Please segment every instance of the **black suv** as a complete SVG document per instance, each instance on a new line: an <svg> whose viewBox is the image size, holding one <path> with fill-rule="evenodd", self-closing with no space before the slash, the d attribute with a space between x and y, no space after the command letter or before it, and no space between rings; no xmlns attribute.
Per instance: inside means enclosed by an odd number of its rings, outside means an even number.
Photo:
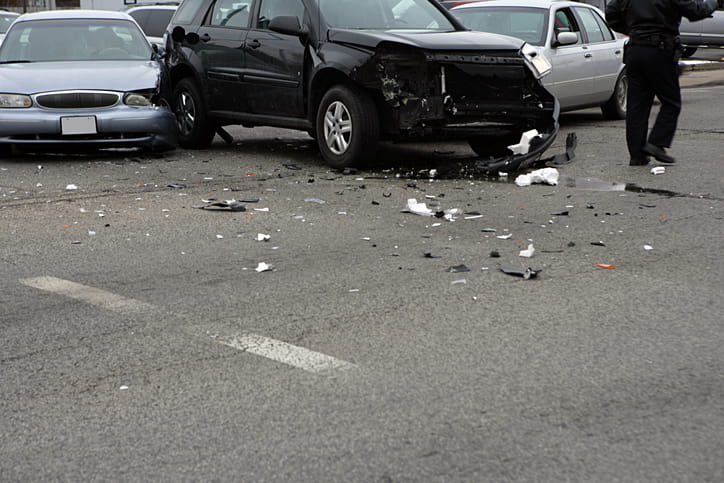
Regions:
<svg viewBox="0 0 724 483"><path fill-rule="evenodd" d="M516 169L526 161L538 157L552 143L558 131L558 103L539 81L551 66L519 39L467 30L436 0L184 0L169 25L166 49L174 90L173 102L180 130L180 145L189 148L206 148L222 125L271 126L304 130L317 139L324 160L333 167L357 166L373 155L380 140L427 139L464 139L496 169ZM538 132L518 155L506 147L519 141L525 131L528 138L533 130Z"/></svg>

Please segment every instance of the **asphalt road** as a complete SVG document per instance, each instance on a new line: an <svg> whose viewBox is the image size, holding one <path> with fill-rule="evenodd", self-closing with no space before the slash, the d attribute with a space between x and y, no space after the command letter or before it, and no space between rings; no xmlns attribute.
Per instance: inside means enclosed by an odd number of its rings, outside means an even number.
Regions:
<svg viewBox="0 0 724 483"><path fill-rule="evenodd" d="M21 156L0 162L0 424L0 481L135 481L724 481L723 245L724 188L721 173L723 87L688 88L673 153L680 163L655 176L648 167L628 167L623 122L603 121L597 109L562 115L562 132L549 154L561 153L568 132L578 135L577 160L560 168L561 184L518 187L509 179L468 177L447 169L473 155L464 144L387 146L370 168L346 175L325 168L308 136L291 131L231 129L237 142L229 147L218 139L209 151L179 151L159 157L125 153L102 156ZM408 199L462 212L452 221L402 212ZM246 211L197 209L208 198L245 200ZM528 280L500 272L501 263L542 271ZM518 256L531 243L536 251L531 259ZM271 271L256 272L261 262L271 265ZM449 272L462 264L470 271Z"/></svg>

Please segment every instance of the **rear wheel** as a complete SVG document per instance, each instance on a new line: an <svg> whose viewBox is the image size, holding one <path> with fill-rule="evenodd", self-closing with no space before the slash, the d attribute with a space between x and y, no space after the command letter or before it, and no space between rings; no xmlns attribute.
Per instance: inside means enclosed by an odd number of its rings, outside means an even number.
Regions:
<svg viewBox="0 0 724 483"><path fill-rule="evenodd" d="M682 56L682 57L687 58L693 56L697 49L696 47L686 47L683 49Z"/></svg>
<svg viewBox="0 0 724 483"><path fill-rule="evenodd" d="M371 157L377 149L379 140L379 121L375 104L367 94L360 89L343 85L333 87L324 95L317 111L316 126L317 140L321 153L328 165L337 168L358 166Z"/></svg>
<svg viewBox="0 0 724 483"><path fill-rule="evenodd" d="M215 131L207 116L205 103L195 82L190 78L184 78L175 86L173 98L173 107L177 122L178 129L179 143L182 147L194 149L209 147L213 139Z"/></svg>
<svg viewBox="0 0 724 483"><path fill-rule="evenodd" d="M618 120L626 118L626 102L628 86L628 81L625 69L624 69L619 76L616 82L613 94L609 100L601 107L602 113L605 119Z"/></svg>

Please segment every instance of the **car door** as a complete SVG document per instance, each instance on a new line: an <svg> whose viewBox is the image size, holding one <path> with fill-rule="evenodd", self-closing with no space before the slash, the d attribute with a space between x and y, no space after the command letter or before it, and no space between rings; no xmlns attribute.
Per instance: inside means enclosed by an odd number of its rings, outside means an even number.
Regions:
<svg viewBox="0 0 724 483"><path fill-rule="evenodd" d="M244 82L249 112L254 114L272 116L295 117L301 118L305 116L303 89L304 59L305 47L298 36L282 34L269 30L268 25L272 18L279 16L297 16L301 26L304 19L305 8L301 0L261 0L253 24L245 42L246 68L244 74Z"/></svg>
<svg viewBox="0 0 724 483"><path fill-rule="evenodd" d="M579 19L583 30L590 61L593 66L594 76L593 87L590 93L590 103L595 104L603 103L609 99L614 91L617 79L623 64L623 42L618 40L600 15L592 8L582 6L573 8Z"/></svg>
<svg viewBox="0 0 724 483"><path fill-rule="evenodd" d="M577 19L569 7L562 8L552 8L549 26L550 59L552 66L551 74L543 78L544 85L557 97L563 110L574 108L587 103L593 87L595 74L593 65L588 47L584 42L584 37ZM555 46L554 41L558 33L571 32L576 33L578 39L575 44Z"/></svg>
<svg viewBox="0 0 724 483"><path fill-rule="evenodd" d="M199 39L197 51L205 73L209 96L209 111L226 111L243 112L247 109L242 87L242 79L245 61L244 42L248 33L252 0L217 0L213 4L203 24L198 31Z"/></svg>

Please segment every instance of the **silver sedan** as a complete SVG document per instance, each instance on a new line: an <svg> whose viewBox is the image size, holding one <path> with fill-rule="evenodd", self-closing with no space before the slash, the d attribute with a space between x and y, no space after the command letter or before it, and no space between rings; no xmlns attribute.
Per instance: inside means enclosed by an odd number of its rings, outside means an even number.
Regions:
<svg viewBox="0 0 724 483"><path fill-rule="evenodd" d="M562 112L597 106L601 107L604 117L611 119L625 119L627 82L623 60L624 38L617 35L608 27L600 10L590 5L578 2L550 0L492 0L461 5L450 10L467 28L507 35L520 38L534 46L540 55L547 57L552 66L551 74L543 79L544 85L558 98Z"/></svg>
<svg viewBox="0 0 724 483"><path fill-rule="evenodd" d="M134 20L123 12L77 11L52 11L23 15L12 24L0 49L0 154L10 155L13 146L26 151L59 151L129 147L160 151L176 147L176 126L174 114L168 109L167 94L168 80L163 62L148 42Z"/></svg>

